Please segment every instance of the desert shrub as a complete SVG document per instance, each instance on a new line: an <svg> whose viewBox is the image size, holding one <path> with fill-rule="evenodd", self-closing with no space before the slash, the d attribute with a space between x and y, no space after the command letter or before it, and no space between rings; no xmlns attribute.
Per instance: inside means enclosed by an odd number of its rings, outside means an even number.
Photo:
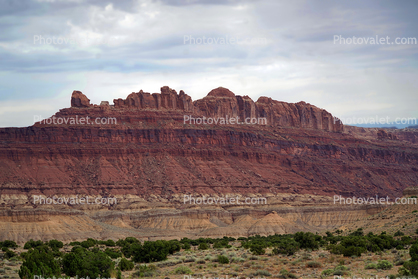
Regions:
<svg viewBox="0 0 418 279"><path fill-rule="evenodd" d="M253 273L252 274L253 277L258 276L271 276L271 273L269 271L265 270L258 270Z"/></svg>
<svg viewBox="0 0 418 279"><path fill-rule="evenodd" d="M58 277L61 275L61 271L59 263L55 258L51 250L48 246L43 245L29 250L26 254L23 262L18 273L20 278L25 279L30 279L34 278L34 275L41 275L41 274L45 277L51 277L55 276Z"/></svg>
<svg viewBox="0 0 418 279"><path fill-rule="evenodd" d="M133 275L137 277L154 277L154 274L155 276L157 272L155 271L157 270L156 266L151 264L152 265L139 265L137 268L137 270Z"/></svg>
<svg viewBox="0 0 418 279"><path fill-rule="evenodd" d="M400 258L396 260L395 259L394 265L397 266L401 266L406 262L402 259Z"/></svg>
<svg viewBox="0 0 418 279"><path fill-rule="evenodd" d="M119 267L121 271L123 271L132 270L134 267L134 263L130 261L125 258L122 258L120 262L119 263Z"/></svg>
<svg viewBox="0 0 418 279"><path fill-rule="evenodd" d="M285 278L298 278L297 276L291 273L285 269L281 269L278 276L277 274L275 277L287 279Z"/></svg>
<svg viewBox="0 0 418 279"><path fill-rule="evenodd" d="M178 264L183 262L180 260L165 260L167 261L158 262L157 265L159 267L164 267L177 265Z"/></svg>
<svg viewBox="0 0 418 279"><path fill-rule="evenodd" d="M243 262L246 260L243 258L237 257L233 257L231 260L231 262L236 262L234 263Z"/></svg>
<svg viewBox="0 0 418 279"><path fill-rule="evenodd" d="M97 241L91 238L89 238L86 240L81 242L80 245L85 248L87 249L96 245Z"/></svg>
<svg viewBox="0 0 418 279"><path fill-rule="evenodd" d="M350 236L362 236L364 235L363 228L358 228L357 230L351 233L350 232Z"/></svg>
<svg viewBox="0 0 418 279"><path fill-rule="evenodd" d="M195 262L196 260L196 258L194 257L186 257L183 262L187 263L188 262Z"/></svg>
<svg viewBox="0 0 418 279"><path fill-rule="evenodd" d="M184 266L181 266L177 267L174 271L175 274L192 274L192 272L189 267Z"/></svg>
<svg viewBox="0 0 418 279"><path fill-rule="evenodd" d="M306 253L305 252L302 256L302 260L310 260L311 258L310 254Z"/></svg>
<svg viewBox="0 0 418 279"><path fill-rule="evenodd" d="M103 245L107 246L112 247L116 246L116 243L112 240L111 239L104 241L105 240L101 240L97 241L97 244Z"/></svg>
<svg viewBox="0 0 418 279"><path fill-rule="evenodd" d="M33 241L35 240L31 239L25 243L23 248L26 249L34 248L40 246L44 245L43 241L39 240L37 241Z"/></svg>
<svg viewBox="0 0 418 279"><path fill-rule="evenodd" d="M403 236L404 234L404 233L398 230L399 231L395 232L394 236L396 237L397 236Z"/></svg>
<svg viewBox="0 0 418 279"><path fill-rule="evenodd" d="M18 244L17 246L16 242L10 240L6 240L2 242L0 242L0 247L7 248L11 248L13 249L18 247Z"/></svg>
<svg viewBox="0 0 418 279"><path fill-rule="evenodd" d="M90 278L105 277L112 277L110 276L114 269L114 264L107 254L99 250L89 251L89 250L79 246L75 246L70 253L65 254L62 260L62 265L64 273L69 276L73 276L77 275L81 277L85 277L89 276Z"/></svg>
<svg viewBox="0 0 418 279"><path fill-rule="evenodd" d="M366 265L365 268L366 269L377 269L377 265L374 263L370 263Z"/></svg>
<svg viewBox="0 0 418 279"><path fill-rule="evenodd" d="M405 275L403 276L412 275L418 275L418 262L416 261L408 261L404 263L403 267L399 268L398 272L399 272L400 275Z"/></svg>
<svg viewBox="0 0 418 279"><path fill-rule="evenodd" d="M209 249L209 245L207 243L203 243L203 242L199 244L198 249L201 250L205 250Z"/></svg>
<svg viewBox="0 0 418 279"><path fill-rule="evenodd" d="M411 261L418 261L418 244L416 243L414 244L410 247L409 253L411 257Z"/></svg>
<svg viewBox="0 0 418 279"><path fill-rule="evenodd" d="M348 268L346 266L342 265L338 265L338 266L334 268L333 276L334 275L336 275L340 276L348 274Z"/></svg>
<svg viewBox="0 0 418 279"><path fill-rule="evenodd" d="M4 253L4 258L6 259L10 259L17 256L17 254L13 251L3 247L2 249Z"/></svg>
<svg viewBox="0 0 418 279"><path fill-rule="evenodd" d="M378 261L377 267L378 269L387 270L391 269L393 266L394 265L390 262L386 260L382 260Z"/></svg>
<svg viewBox="0 0 418 279"><path fill-rule="evenodd" d="M57 250L63 247L63 242L59 241L55 239L53 239L46 243L46 244L54 250Z"/></svg>
<svg viewBox="0 0 418 279"><path fill-rule="evenodd" d="M199 259L195 262L198 264L205 264L206 263L205 259Z"/></svg>
<svg viewBox="0 0 418 279"><path fill-rule="evenodd" d="M263 246L259 245L253 245L250 248L250 252L251 250L252 254L257 255L261 255L265 254L265 248L264 250Z"/></svg>
<svg viewBox="0 0 418 279"><path fill-rule="evenodd" d="M333 269L325 269L327 270L323 270L321 273L321 275L326 276L328 276L333 275L334 271Z"/></svg>
<svg viewBox="0 0 418 279"><path fill-rule="evenodd" d="M349 246L342 251L344 256L347 257L358 256L359 258L364 251L365 253L365 249L362 247Z"/></svg>
<svg viewBox="0 0 418 279"><path fill-rule="evenodd" d="M307 263L306 266L306 267L311 268L317 268L321 267L321 264L319 262L315 261L311 261Z"/></svg>
<svg viewBox="0 0 418 279"><path fill-rule="evenodd" d="M218 255L218 262L222 264L229 264L229 260L226 256L220 255Z"/></svg>
<svg viewBox="0 0 418 279"><path fill-rule="evenodd" d="M118 249L110 248L106 248L104 252L111 258L114 259L118 259L116 258L122 257L122 253L117 250Z"/></svg>
<svg viewBox="0 0 418 279"><path fill-rule="evenodd" d="M229 245L229 241L227 239L223 239L214 243L213 248L230 248L233 246Z"/></svg>
<svg viewBox="0 0 418 279"><path fill-rule="evenodd" d="M143 262L147 263L165 260L168 254L172 254L179 251L181 248L181 244L177 241L172 241L158 240L156 241L145 241L143 245L136 244L135 248L136 249L131 249L132 256L134 262ZM130 247L133 247L135 244L134 244Z"/></svg>
<svg viewBox="0 0 418 279"><path fill-rule="evenodd" d="M301 249L302 248L315 250L319 248L319 245L318 240L322 237L318 236L318 237L314 234L310 232L305 232L307 233L301 232L297 232L294 236L294 240L299 243Z"/></svg>

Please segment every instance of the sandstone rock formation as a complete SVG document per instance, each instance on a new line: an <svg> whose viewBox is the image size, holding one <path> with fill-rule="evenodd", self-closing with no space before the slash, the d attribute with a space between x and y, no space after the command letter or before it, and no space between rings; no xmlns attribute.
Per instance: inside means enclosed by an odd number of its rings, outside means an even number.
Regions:
<svg viewBox="0 0 418 279"><path fill-rule="evenodd" d="M235 236L289 232L300 229L313 231L345 225L361 216L365 217L377 211L373 208L342 209L330 203L333 195L365 197L378 195L394 197L400 196L405 188L415 186L418 179L418 132L414 130L391 131L391 136L376 129L367 129L344 126L330 114L324 110L303 102L292 104L261 97L255 102L247 96L238 96L224 88L213 89L205 98L193 102L183 91L178 92L165 86L161 88L161 93L132 92L126 99L115 99L113 104L91 105L89 99L79 91L74 91L71 98L71 108L60 109L53 117L67 118L115 119L112 123L68 124L52 124L38 123L28 128L0 128L0 229L0 239L13 238L21 241L34 235L47 238L77 239L97 230L93 237L143 236L149 239L166 237ZM59 206L34 204L32 195L54 196L87 195L106 197L116 197L123 202L110 206ZM268 197L268 205L214 205L207 207L183 203L183 195L218 197L228 195L253 198ZM267 125L201 125L184 123L184 114L196 117L262 117L267 119ZM70 227L77 222L87 224L85 231L78 227L73 235Z"/></svg>
<svg viewBox="0 0 418 279"><path fill-rule="evenodd" d="M297 127L319 129L329 131L339 132L343 130L343 125L341 121L324 110L303 102L293 104L276 101L266 97L261 97L254 103L252 99L247 96L237 96L232 92L225 88L220 87L211 91L205 98L195 101L194 104L206 117L224 117L227 115L231 117L239 117L243 122L245 118L266 118L266 125L290 127Z"/></svg>
<svg viewBox="0 0 418 279"><path fill-rule="evenodd" d="M144 92L141 90L137 93L132 93L125 99L115 99L113 100L115 108L127 108L150 109L155 109L159 110L163 109L170 110L181 110L187 112L193 112L193 106L192 102L191 97L186 94L181 90L178 95L175 90L171 89L167 86L161 87L161 94L157 93L152 94Z"/></svg>
<svg viewBox="0 0 418 279"><path fill-rule="evenodd" d="M71 107L74 107L85 108L90 106L90 101L82 92L78 91L73 91L71 99Z"/></svg>

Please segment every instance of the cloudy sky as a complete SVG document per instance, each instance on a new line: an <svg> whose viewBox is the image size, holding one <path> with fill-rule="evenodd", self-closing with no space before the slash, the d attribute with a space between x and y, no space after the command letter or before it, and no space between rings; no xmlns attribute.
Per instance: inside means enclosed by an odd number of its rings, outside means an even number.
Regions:
<svg viewBox="0 0 418 279"><path fill-rule="evenodd" d="M288 102L305 101L325 109L341 119L388 117L392 120L398 117L418 117L418 44L411 39L410 44L395 39L418 38L418 1L304 1L164 0L160 1L106 0L0 0L0 127L33 125L35 115L49 117L62 108L69 107L72 90L80 90L90 98L92 103L123 97L142 89L147 92L160 92L160 87L167 85L178 91L182 89L195 100L203 97L212 89L220 86L228 88L238 95L248 95L256 101L261 95ZM386 43L373 44L371 38L384 38ZM349 44L354 36L364 44Z"/></svg>

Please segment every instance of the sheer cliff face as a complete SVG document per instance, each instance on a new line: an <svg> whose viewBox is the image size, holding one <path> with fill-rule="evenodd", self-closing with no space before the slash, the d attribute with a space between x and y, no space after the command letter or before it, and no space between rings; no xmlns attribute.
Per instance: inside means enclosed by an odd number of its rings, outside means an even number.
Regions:
<svg viewBox="0 0 418 279"><path fill-rule="evenodd" d="M191 98L181 90L179 94L167 87L161 87L161 93L132 93L125 99L115 99L113 104L93 105L85 95L77 91L73 93L71 101L72 107L60 110L54 117L59 118L115 118L117 122L106 124L55 124L39 123L27 128L0 128L0 204L13 203L13 195L56 194L133 194L147 198L154 195L170 200L174 194L265 194L289 193L327 195L339 194L347 196L400 195L404 188L415 185L418 180L417 162L418 158L417 145L410 139L416 139L416 135L404 131L396 135L383 137L381 132L367 132L365 137L355 129L345 132L342 124L326 111L305 103L289 104L262 97L254 103L248 96L241 97L224 88L213 89L205 98L192 102ZM196 117L265 117L268 124L256 125L201 125L184 123L184 115Z"/></svg>

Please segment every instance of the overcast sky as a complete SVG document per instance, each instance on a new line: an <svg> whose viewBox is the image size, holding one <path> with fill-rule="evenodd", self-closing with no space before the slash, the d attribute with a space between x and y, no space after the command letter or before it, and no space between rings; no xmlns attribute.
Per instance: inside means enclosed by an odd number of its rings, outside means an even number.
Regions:
<svg viewBox="0 0 418 279"><path fill-rule="evenodd" d="M204 97L212 89L220 86L228 88L238 95L248 95L255 101L261 96L268 96L280 101L293 102L304 101L325 109L341 119L380 117L418 117L418 81L417 44L396 44L395 38L418 38L418 1L266 1L178 0L153 1L59 0L0 0L0 127L33 125L35 115L49 117L62 108L69 107L72 90L80 90L90 98L92 103L120 98L142 89L146 92L160 92L160 87L167 85L177 90L183 90L195 100ZM341 44L334 41L336 36L343 38L361 38L369 44ZM388 44L373 44L369 37L389 37Z"/></svg>

